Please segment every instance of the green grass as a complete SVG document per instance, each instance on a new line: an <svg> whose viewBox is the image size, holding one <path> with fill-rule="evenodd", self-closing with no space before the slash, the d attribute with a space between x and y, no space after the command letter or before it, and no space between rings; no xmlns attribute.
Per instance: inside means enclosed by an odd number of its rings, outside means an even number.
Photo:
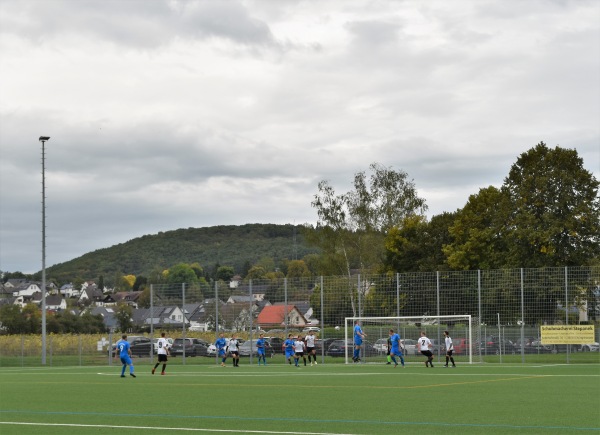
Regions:
<svg viewBox="0 0 600 435"><path fill-rule="evenodd" d="M150 375L151 363L147 360L135 360L137 378L120 378L120 366L30 367L5 367L0 369L0 434L133 434L164 431L169 433L384 434L444 433L449 434L537 434L600 433L600 364L462 364L456 369L444 369L440 363L433 369L426 369L423 364L411 361L405 369L379 364L344 365L328 364L296 368L283 363L277 357L267 366L248 365L248 359L243 359L239 368L215 366L208 358L191 359L183 366L180 357L167 367L168 376Z"/></svg>

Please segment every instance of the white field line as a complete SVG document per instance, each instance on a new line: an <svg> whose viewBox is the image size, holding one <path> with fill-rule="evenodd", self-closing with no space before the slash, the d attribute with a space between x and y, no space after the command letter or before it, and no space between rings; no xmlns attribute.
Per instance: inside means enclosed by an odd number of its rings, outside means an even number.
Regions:
<svg viewBox="0 0 600 435"><path fill-rule="evenodd" d="M196 428L184 428L162 427L140 426L106 425L79 424L45 423L15 422L0 422L0 424L7 425L39 426L46 427L63 427L86 428L128 429L129 430L150 430L173 431L180 431L214 433L232 433L255 434L288 435L359 435L357 434L321 432L314 432L272 431L247 430L239 429L218 429Z"/></svg>

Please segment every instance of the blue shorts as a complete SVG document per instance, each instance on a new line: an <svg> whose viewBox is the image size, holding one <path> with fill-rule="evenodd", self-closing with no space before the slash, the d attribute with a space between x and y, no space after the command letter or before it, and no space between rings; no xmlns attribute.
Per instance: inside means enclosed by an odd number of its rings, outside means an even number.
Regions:
<svg viewBox="0 0 600 435"><path fill-rule="evenodd" d="M362 345L362 338L358 337L355 337L355 345L358 346Z"/></svg>
<svg viewBox="0 0 600 435"><path fill-rule="evenodd" d="M122 364L127 365L131 365L133 364L131 358L128 356L123 357L123 355L120 359L122 363Z"/></svg>
<svg viewBox="0 0 600 435"><path fill-rule="evenodd" d="M222 349L218 351L219 358L220 356L221 358L226 356L226 353L224 349Z"/></svg>
<svg viewBox="0 0 600 435"><path fill-rule="evenodd" d="M402 356L402 353L399 348L392 347L390 353L394 354L396 356Z"/></svg>
<svg viewBox="0 0 600 435"><path fill-rule="evenodd" d="M285 358L288 359L294 356L295 355L294 351L288 351L286 350L285 354Z"/></svg>
<svg viewBox="0 0 600 435"><path fill-rule="evenodd" d="M257 352L258 356L265 356L265 350L263 349L257 349Z"/></svg>

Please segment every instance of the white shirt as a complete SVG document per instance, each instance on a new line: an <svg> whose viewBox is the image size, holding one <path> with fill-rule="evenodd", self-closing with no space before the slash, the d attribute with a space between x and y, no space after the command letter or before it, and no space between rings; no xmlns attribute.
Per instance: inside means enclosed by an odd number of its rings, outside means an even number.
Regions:
<svg viewBox="0 0 600 435"><path fill-rule="evenodd" d="M169 343L166 338L162 338L162 337L157 340L157 345L158 349L157 350L157 354L167 354L167 350L169 347Z"/></svg>
<svg viewBox="0 0 600 435"><path fill-rule="evenodd" d="M239 340L231 338L229 342L228 347L229 352L237 352L239 351L238 346L238 341Z"/></svg>
<svg viewBox="0 0 600 435"><path fill-rule="evenodd" d="M419 348L420 351L424 351L429 350L429 348L431 345L431 341L426 336L422 336L417 340Z"/></svg>
<svg viewBox="0 0 600 435"><path fill-rule="evenodd" d="M445 338L445 346L447 351L449 350L453 350L453 345L451 337L447 336Z"/></svg>
<svg viewBox="0 0 600 435"><path fill-rule="evenodd" d="M315 336L313 335L307 335L305 338L306 342L306 346L310 348L313 348L315 344Z"/></svg>
<svg viewBox="0 0 600 435"><path fill-rule="evenodd" d="M295 352L297 353L304 352L304 342L300 340L296 340L294 343Z"/></svg>

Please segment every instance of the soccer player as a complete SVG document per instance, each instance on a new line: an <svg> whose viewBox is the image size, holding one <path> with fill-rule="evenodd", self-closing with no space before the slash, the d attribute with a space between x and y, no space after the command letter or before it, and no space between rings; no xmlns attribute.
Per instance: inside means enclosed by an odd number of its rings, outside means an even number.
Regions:
<svg viewBox="0 0 600 435"><path fill-rule="evenodd" d="M267 365L265 355L265 343L264 334L260 334L256 344L257 348L258 362L259 367L261 363L261 358L265 366Z"/></svg>
<svg viewBox="0 0 600 435"><path fill-rule="evenodd" d="M432 362L433 360L433 355L430 349L432 345L430 339L426 337L425 331L421 331L421 337L417 340L420 352L428 358L425 364L427 368L429 366L434 367Z"/></svg>
<svg viewBox="0 0 600 435"><path fill-rule="evenodd" d="M396 355L400 357L401 364L404 369L405 364L404 360L403 355L400 349L401 347L400 338L399 334L395 333L393 329L389 329L389 339L391 344L390 355L391 359L394 363L394 368L398 367L398 363L396 359Z"/></svg>
<svg viewBox="0 0 600 435"><path fill-rule="evenodd" d="M127 335L123 334L121 339L116 344L116 351L118 351L122 365L121 377L125 377L125 369L128 364L130 368L130 376L135 378L136 376L134 373L134 367L133 363L131 359L131 353L130 344L127 340ZM115 355L116 358L116 352Z"/></svg>
<svg viewBox="0 0 600 435"><path fill-rule="evenodd" d="M392 344L391 339L388 335L387 342L387 365L391 365L391 356L390 356Z"/></svg>
<svg viewBox="0 0 600 435"><path fill-rule="evenodd" d="M219 337L215 342L215 347L219 358L221 358L221 366L224 367L226 366L227 352L227 341L224 337L224 333L222 331L219 335Z"/></svg>
<svg viewBox="0 0 600 435"><path fill-rule="evenodd" d="M362 341L367 334L363 332L358 320L356 319L354 329L354 342L355 346L353 356L353 362L360 362L360 352Z"/></svg>
<svg viewBox="0 0 600 435"><path fill-rule="evenodd" d="M304 361L304 365L305 367L307 363L306 358L304 354L304 350L305 344L302 338L302 336L298 336L294 342L294 358L295 366L299 368L299 361L300 357L302 357Z"/></svg>
<svg viewBox="0 0 600 435"><path fill-rule="evenodd" d="M229 342L228 346L228 350L231 355L233 362L233 366L235 367L239 367L239 342L236 334L233 334L233 335Z"/></svg>
<svg viewBox="0 0 600 435"><path fill-rule="evenodd" d="M282 346L283 349L285 353L285 357L286 359L289 363L291 366L291 360L294 354L294 339L293 341L292 336L291 332L288 336L288 339L285 340Z"/></svg>
<svg viewBox="0 0 600 435"><path fill-rule="evenodd" d="M168 361L169 349L169 343L165 337L167 333L163 332L161 334L161 338L158 339L157 344L158 348L157 353L158 360L153 369L152 370L152 374L154 374L157 367L162 363L162 368L161 375L165 375L166 366Z"/></svg>
<svg viewBox="0 0 600 435"><path fill-rule="evenodd" d="M317 365L316 353L315 344L315 340L314 331L310 330L305 338L306 348L306 353L308 356L308 362L309 360L311 366L313 366L313 362L311 362L311 356L314 360L314 365Z"/></svg>
<svg viewBox="0 0 600 435"><path fill-rule="evenodd" d="M455 368L456 366L453 357L453 343L448 331L444 331L446 354L446 364L443 366L447 369L449 361L452 363L452 367Z"/></svg>

